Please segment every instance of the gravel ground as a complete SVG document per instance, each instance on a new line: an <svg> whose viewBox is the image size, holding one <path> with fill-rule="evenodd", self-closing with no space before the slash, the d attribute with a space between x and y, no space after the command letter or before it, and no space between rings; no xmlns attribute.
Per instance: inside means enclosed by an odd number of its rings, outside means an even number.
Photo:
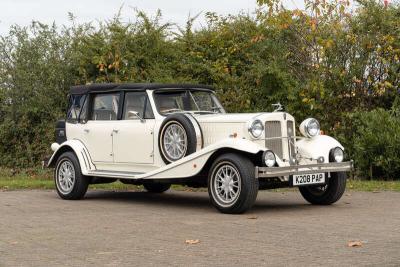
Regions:
<svg viewBox="0 0 400 267"><path fill-rule="evenodd" d="M0 266L193 266L257 266L261 265L284 266L400 266L400 193L390 192L371 193L361 192L347 192L339 202L331 206L313 206L306 203L297 192L260 192L255 207L248 213L241 215L226 215L218 213L209 202L207 193L170 191L161 195L138 192L120 192L90 191L84 201L67 201L59 199L54 191L10 191L0 193ZM362 247L348 247L348 241L362 241ZM199 240L198 244L186 244L185 240Z"/></svg>

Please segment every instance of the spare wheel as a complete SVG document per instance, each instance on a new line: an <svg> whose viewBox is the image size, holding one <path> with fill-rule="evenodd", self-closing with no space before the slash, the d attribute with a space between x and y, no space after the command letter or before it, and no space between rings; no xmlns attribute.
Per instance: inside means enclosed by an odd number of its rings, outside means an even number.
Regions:
<svg viewBox="0 0 400 267"><path fill-rule="evenodd" d="M203 145L200 126L195 118L190 114L177 113L169 115L164 121L161 126L158 141L161 156L166 164L176 161L201 149Z"/></svg>

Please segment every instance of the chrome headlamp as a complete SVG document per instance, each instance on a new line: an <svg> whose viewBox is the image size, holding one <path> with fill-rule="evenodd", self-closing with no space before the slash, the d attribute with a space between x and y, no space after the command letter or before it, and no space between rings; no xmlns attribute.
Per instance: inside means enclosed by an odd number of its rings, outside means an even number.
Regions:
<svg viewBox="0 0 400 267"><path fill-rule="evenodd" d="M312 138L320 134L320 125L318 121L316 119L312 118L309 118L305 120L300 124L300 132L306 137Z"/></svg>
<svg viewBox="0 0 400 267"><path fill-rule="evenodd" d="M248 130L251 136L257 139L258 138L260 138L264 131L264 126L262 122L259 120L257 119L253 121L249 124Z"/></svg>

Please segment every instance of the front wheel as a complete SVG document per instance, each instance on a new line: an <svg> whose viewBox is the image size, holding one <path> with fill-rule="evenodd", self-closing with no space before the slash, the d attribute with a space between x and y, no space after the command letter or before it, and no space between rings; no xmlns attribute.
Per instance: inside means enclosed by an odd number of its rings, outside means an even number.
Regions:
<svg viewBox="0 0 400 267"><path fill-rule="evenodd" d="M237 214L245 212L252 207L257 197L258 191L258 181L255 177L255 168L253 163L246 157L236 154L224 154L217 158L210 170L208 180L208 193L213 204L220 212L224 213Z"/></svg>
<svg viewBox="0 0 400 267"><path fill-rule="evenodd" d="M83 198L88 188L89 179L81 173L80 165L77 158L74 153L70 152L64 152L59 158L57 162L54 174L55 185L58 194L61 198L69 200L75 200Z"/></svg>
<svg viewBox="0 0 400 267"><path fill-rule="evenodd" d="M332 204L336 202L341 198L345 191L346 185L347 175L343 171L338 173L331 173L331 176L327 184L323 186L311 186L299 187L300 192L305 200L312 204L319 205L328 205Z"/></svg>

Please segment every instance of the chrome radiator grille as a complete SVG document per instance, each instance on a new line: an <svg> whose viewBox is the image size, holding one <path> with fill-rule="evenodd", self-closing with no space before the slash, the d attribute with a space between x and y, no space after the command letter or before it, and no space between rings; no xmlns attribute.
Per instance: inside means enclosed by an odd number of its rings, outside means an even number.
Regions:
<svg viewBox="0 0 400 267"><path fill-rule="evenodd" d="M287 160L296 154L295 148L295 134L294 121L287 120L289 121L265 121L265 146L273 151L280 159Z"/></svg>
<svg viewBox="0 0 400 267"><path fill-rule="evenodd" d="M272 150L279 158L283 158L283 150L282 141L281 136L282 138L282 133L281 122L279 121L267 121L265 124L265 138L266 138L265 142L265 146Z"/></svg>

